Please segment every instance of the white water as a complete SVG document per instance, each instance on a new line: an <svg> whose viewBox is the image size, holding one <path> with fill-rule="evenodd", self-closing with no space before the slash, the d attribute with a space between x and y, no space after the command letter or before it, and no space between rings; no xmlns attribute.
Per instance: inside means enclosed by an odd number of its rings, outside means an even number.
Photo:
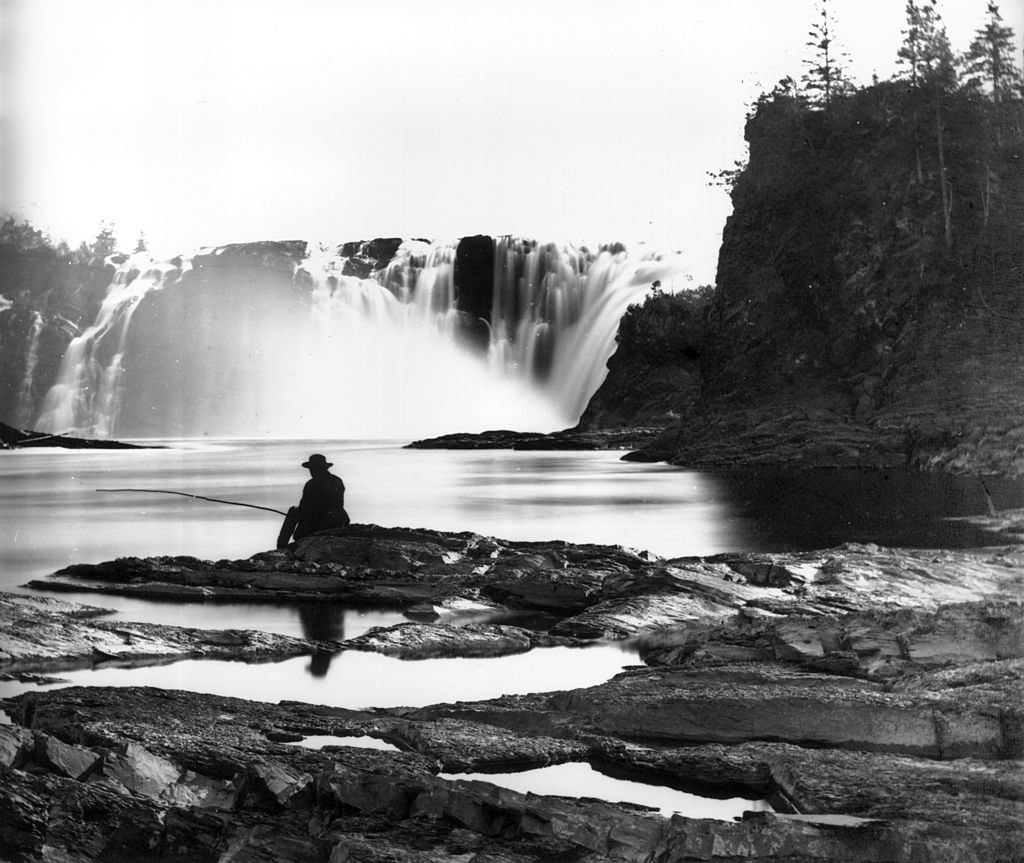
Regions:
<svg viewBox="0 0 1024 863"><path fill-rule="evenodd" d="M48 391L35 426L40 430L60 434L71 433L100 438L108 438L116 426L124 387L124 357L129 329L133 314L148 293L163 286L164 278L173 268L170 264L158 265L142 253L130 257L117 270L93 325L71 341L65 353L56 384Z"/></svg>
<svg viewBox="0 0 1024 863"><path fill-rule="evenodd" d="M290 274L264 270L257 278L236 265L204 271L205 287L186 291L173 268L135 255L120 266L94 323L68 346L57 382L48 393L35 426L43 431L102 437L225 436L408 438L500 428L546 432L573 425L604 377L621 316L657 279L667 284L684 271L681 255L630 258L627 254L589 253L572 247L540 246L506 238L497 241L491 325L457 310L454 276L455 245L406 242L389 265L369 279L343 275L346 259L328 248L310 246L307 258Z"/></svg>
<svg viewBox="0 0 1024 863"><path fill-rule="evenodd" d="M38 312L34 312L33 322L29 335L29 344L25 364L25 371L19 392L15 415L17 423L24 425L30 423L33 401L34 377L38 361L38 355L39 339L43 329L43 316Z"/></svg>

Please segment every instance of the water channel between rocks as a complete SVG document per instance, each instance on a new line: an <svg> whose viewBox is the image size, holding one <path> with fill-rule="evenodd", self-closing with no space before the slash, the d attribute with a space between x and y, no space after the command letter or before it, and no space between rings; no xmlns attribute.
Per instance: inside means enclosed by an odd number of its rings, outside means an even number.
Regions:
<svg viewBox="0 0 1024 863"><path fill-rule="evenodd" d="M601 645L587 648L551 647L509 656L481 659L447 658L441 659L401 660L374 653L350 650L331 656L294 658L281 662L257 664L197 659L131 668L109 666L55 673L63 682L37 687L11 682L0 682L0 697L7 697L32 688L46 689L64 686L150 686L165 689L178 689L269 702L296 701L355 709L370 707L424 706L437 703L488 699L502 695L570 689L602 683L628 665L637 663L635 655L615 645Z"/></svg>
<svg viewBox="0 0 1024 863"><path fill-rule="evenodd" d="M584 796L613 803L624 802L656 808L663 817L680 814L690 818L708 818L724 820L739 817L746 811L771 811L768 801L737 797L718 799L705 797L668 787L609 776L582 762L571 762L512 772L464 773L440 773L442 779L487 782L519 792L575 798ZM401 751L393 744L368 736L357 737L324 735L311 735L291 745L318 750L332 746L348 746L386 751Z"/></svg>

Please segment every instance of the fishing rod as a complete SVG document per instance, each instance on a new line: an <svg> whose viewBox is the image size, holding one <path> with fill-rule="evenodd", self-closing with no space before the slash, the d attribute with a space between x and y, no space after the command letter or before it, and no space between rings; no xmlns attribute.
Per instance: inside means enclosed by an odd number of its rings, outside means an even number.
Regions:
<svg viewBox="0 0 1024 863"><path fill-rule="evenodd" d="M281 515L287 515L287 513L273 508L239 502L208 497L175 491L167 490L123 488L107 489L101 488L95 490L98 492L124 492L147 493L157 493L170 494L212 502L238 506L250 508L272 512Z"/></svg>

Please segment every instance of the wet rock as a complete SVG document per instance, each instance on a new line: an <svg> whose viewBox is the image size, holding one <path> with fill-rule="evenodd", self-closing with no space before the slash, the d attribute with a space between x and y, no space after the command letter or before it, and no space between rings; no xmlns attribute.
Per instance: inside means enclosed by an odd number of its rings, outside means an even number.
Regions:
<svg viewBox="0 0 1024 863"><path fill-rule="evenodd" d="M160 799L180 777L181 769L166 758L155 755L142 746L130 741L124 747L122 752L109 754L104 761L103 774L131 791L146 797Z"/></svg>
<svg viewBox="0 0 1024 863"><path fill-rule="evenodd" d="M216 631L153 624L116 622L99 619L107 610L46 598L0 592L0 667L9 673L29 672L41 668L68 668L106 661L138 664L192 656L261 660L308 654L321 650L338 649L335 644L324 644L250 630Z"/></svg>
<svg viewBox="0 0 1024 863"><path fill-rule="evenodd" d="M632 669L599 686L548 695L506 697L472 704L441 705L404 714L408 718L456 718L518 729L528 726L545 735L569 725L592 733L632 740L656 740L679 743L709 742L735 744L753 740L792 742L799 745L909 754L929 758L1008 758L1024 752L1024 739L1016 735L1020 712L1009 703L1024 696L1021 681L1002 679L987 692L980 686L958 693L911 691L896 693L870 681L791 670L768 665L728 666L699 669ZM533 713L542 715L542 720L526 720Z"/></svg>
<svg viewBox="0 0 1024 863"><path fill-rule="evenodd" d="M29 761L33 755L34 741L31 732L18 726L10 725L0 725L0 766L7 768L16 768L20 767Z"/></svg>
<svg viewBox="0 0 1024 863"><path fill-rule="evenodd" d="M451 719L441 719L432 722L404 724L392 735L406 746L429 758L437 760L445 772L473 772L513 767L540 766L574 760L582 760L589 754L590 746L583 741L516 732L484 724Z"/></svg>
<svg viewBox="0 0 1024 863"><path fill-rule="evenodd" d="M88 590L128 595L217 597L261 601L320 601L405 607L442 606L463 597L476 597L493 606L495 602L522 608L581 609L592 602L607 576L642 569L652 558L616 546L578 545L561 542L513 542L470 534L352 524L343 530L325 531L302 540L282 552L263 552L247 561L213 562L180 557L128 558L95 565L77 565L63 569L52 579L33 581L30 586L45 590Z"/></svg>
<svg viewBox="0 0 1024 863"><path fill-rule="evenodd" d="M56 774L80 781L86 778L102 760L95 752L81 747L67 744L52 735L39 734L35 742L35 761Z"/></svg>
<svg viewBox="0 0 1024 863"><path fill-rule="evenodd" d="M311 796L314 777L275 760L266 760L251 765L246 778L245 791L249 791L252 785L267 793L279 807L296 806Z"/></svg>
<svg viewBox="0 0 1024 863"><path fill-rule="evenodd" d="M420 659L436 657L480 657L508 655L527 651L534 647L530 632L517 627L494 624L469 624L462 626L406 623L384 628L374 628L357 638L344 642L345 648L373 651L404 659Z"/></svg>
<svg viewBox="0 0 1024 863"><path fill-rule="evenodd" d="M1018 816L1024 794L1018 761L938 761L902 755L752 741L736 745L650 746L607 735L592 737L580 715L557 714L556 703L576 703L571 693L405 711L401 717L295 704L275 705L181 692L123 688L63 690L20 696L13 705L16 718L31 720L37 734L57 731L88 746L127 748L125 734L151 739L151 754L189 767L174 784L180 792L149 797L120 793L97 782L78 783L45 771L36 775L7 768L0 782L0 843L29 859L40 855L43 843L83 859L137 859L143 846L151 856L220 860L229 848L236 859L441 860L468 854L477 860L586 860L719 859L727 852L743 859L776 859L780 848L799 860L959 860L988 862L1011 853L1023 837ZM439 779L423 756L343 748L324 753L276 744L263 732L290 727L337 730L339 724L381 728L445 763L475 767L498 754L531 762L588 754L600 764L686 787L697 779L725 794L737 789L800 809L804 816L758 814L737 822L663 818L642 807L510 792L487 782ZM245 780L229 806L198 806L180 790L186 783L224 790L234 775ZM554 738L530 729L553 720L561 732ZM458 709L476 716L457 720L439 716ZM864 683L846 681L849 693L863 690ZM122 832L129 822L140 826L131 836ZM167 825L164 832L149 829L155 822ZM87 814L102 805L102 819Z"/></svg>

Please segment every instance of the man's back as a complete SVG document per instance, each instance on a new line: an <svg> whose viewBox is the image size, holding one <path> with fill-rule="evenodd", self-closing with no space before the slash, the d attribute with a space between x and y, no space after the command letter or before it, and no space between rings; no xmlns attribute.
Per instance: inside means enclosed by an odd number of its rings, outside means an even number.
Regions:
<svg viewBox="0 0 1024 863"><path fill-rule="evenodd" d="M299 507L299 527L295 536L303 535L330 527L343 526L349 523L344 508L345 487L341 478L325 471L314 476L305 484Z"/></svg>

